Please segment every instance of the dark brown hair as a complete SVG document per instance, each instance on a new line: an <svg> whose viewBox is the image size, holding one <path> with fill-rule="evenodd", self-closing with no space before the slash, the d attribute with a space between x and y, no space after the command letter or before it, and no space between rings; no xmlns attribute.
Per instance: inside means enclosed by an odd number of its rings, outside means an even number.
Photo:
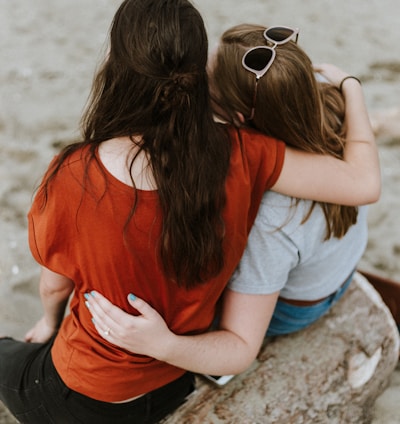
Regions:
<svg viewBox="0 0 400 424"><path fill-rule="evenodd" d="M288 145L304 151L331 155L342 160L344 151L344 101L338 89L329 84L317 82L310 58L306 54L294 41L276 47L276 56L272 65L264 76L258 81L254 118L247 124L273 137L283 140ZM212 79L214 100L232 122L237 122L236 113L241 112L245 118L251 115L256 78L254 74L244 69L242 65L242 56L251 46L268 45L263 35L265 27L256 25L243 24L233 27L224 33L214 60L212 71ZM326 240L333 236L341 238L357 220L358 208L319 202L325 215L327 227ZM314 201L303 222L308 219L316 203Z"/></svg>
<svg viewBox="0 0 400 424"><path fill-rule="evenodd" d="M179 284L189 288L219 273L224 263L223 246L224 225L221 213L225 204L225 181L229 166L230 146L227 133L213 122L206 69L208 53L208 43L203 20L198 12L188 0L126 0L121 5L115 15L110 32L110 45L108 54L95 77L89 102L82 119L83 142L71 145L62 151L46 183L48 184L70 154L83 146L88 145L90 153L89 162L95 158L95 151L102 142L116 137L129 136L134 144L134 136L140 136L139 149L146 153L157 186L163 217L163 225L160 243L160 255L166 274ZM137 204L132 204L131 218Z"/></svg>

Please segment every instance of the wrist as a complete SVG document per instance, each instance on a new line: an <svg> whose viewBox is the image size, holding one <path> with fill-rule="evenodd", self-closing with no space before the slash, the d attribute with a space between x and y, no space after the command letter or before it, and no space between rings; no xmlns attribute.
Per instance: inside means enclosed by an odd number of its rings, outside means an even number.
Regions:
<svg viewBox="0 0 400 424"><path fill-rule="evenodd" d="M351 75L347 75L349 76L344 77L341 81L339 85L339 90L342 94L343 90L343 85L346 81L353 80L357 81L359 85L361 85L361 81L356 77Z"/></svg>
<svg viewBox="0 0 400 424"><path fill-rule="evenodd" d="M159 340L157 344L157 352L155 355L151 355L156 359L168 363L173 363L176 354L179 350L178 344L181 337L170 331L161 341Z"/></svg>
<svg viewBox="0 0 400 424"><path fill-rule="evenodd" d="M55 331L59 329L60 323L57 321L59 320L54 320L54 319L50 317L44 316L44 322L45 324L50 330Z"/></svg>

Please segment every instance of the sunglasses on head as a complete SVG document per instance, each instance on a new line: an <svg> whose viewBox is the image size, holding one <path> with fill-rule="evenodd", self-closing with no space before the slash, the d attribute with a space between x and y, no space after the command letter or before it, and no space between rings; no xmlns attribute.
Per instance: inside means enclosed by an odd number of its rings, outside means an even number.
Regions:
<svg viewBox="0 0 400 424"><path fill-rule="evenodd" d="M258 46L251 48L244 53L242 60L242 66L247 70L255 74L256 78L252 107L248 120L252 120L255 112L255 105L257 94L257 87L259 79L265 75L271 66L276 56L276 46L284 44L290 41L295 37L295 43L297 43L299 31L298 29L294 29L282 26L273 26L265 30L263 34L264 38L269 42L273 44L272 46Z"/></svg>

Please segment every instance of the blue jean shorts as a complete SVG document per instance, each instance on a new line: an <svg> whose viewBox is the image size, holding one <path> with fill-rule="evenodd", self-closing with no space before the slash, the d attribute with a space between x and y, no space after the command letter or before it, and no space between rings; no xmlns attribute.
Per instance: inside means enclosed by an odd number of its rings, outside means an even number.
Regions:
<svg viewBox="0 0 400 424"><path fill-rule="evenodd" d="M307 327L316 321L330 310L330 309L343 295L351 283L354 273L352 273L341 287L336 292L317 303L310 306L300 306L294 305L278 300L269 326L267 331L266 336L275 336L293 333L301 330Z"/></svg>

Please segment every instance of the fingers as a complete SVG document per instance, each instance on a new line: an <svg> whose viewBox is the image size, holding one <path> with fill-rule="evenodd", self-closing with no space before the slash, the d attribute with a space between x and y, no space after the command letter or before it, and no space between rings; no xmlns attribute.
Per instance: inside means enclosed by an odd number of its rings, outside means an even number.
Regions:
<svg viewBox="0 0 400 424"><path fill-rule="evenodd" d="M349 74L338 67L332 64L323 63L321 64L315 64L313 65L314 71L321 74L326 78L334 85L339 88L340 84L344 77L348 76Z"/></svg>
<svg viewBox="0 0 400 424"><path fill-rule="evenodd" d="M116 330L116 325L118 318L118 308L116 307L103 296L100 293L92 291L91 293L85 293L84 297L86 298L85 304L92 316L92 320L98 333L104 338L108 340L111 333L111 329Z"/></svg>
<svg viewBox="0 0 400 424"><path fill-rule="evenodd" d="M105 339L109 341L115 341L119 338L124 337L125 334L130 331L136 316L125 312L124 310L113 304L106 298L96 291L95 291L83 294L86 300L85 303L92 316L92 320L95 327L99 334ZM128 298L129 303L140 313L148 308L151 312L152 308L143 301L130 294Z"/></svg>
<svg viewBox="0 0 400 424"><path fill-rule="evenodd" d="M32 333L33 333L32 329L30 330L26 333L24 337L24 341L29 343L30 342L32 341Z"/></svg>
<svg viewBox="0 0 400 424"><path fill-rule="evenodd" d="M317 64L313 64L313 68L315 72L321 72L322 70L321 65Z"/></svg>
<svg viewBox="0 0 400 424"><path fill-rule="evenodd" d="M115 336L115 334L116 330L111 328L112 327L107 327L102 323L98 321L93 318L92 320L95 328L100 335L106 340L110 342L112 342L112 341Z"/></svg>
<svg viewBox="0 0 400 424"><path fill-rule="evenodd" d="M24 341L30 343L36 342L43 343L49 340L53 335L55 333L56 329L49 326L44 316L24 335Z"/></svg>
<svg viewBox="0 0 400 424"><path fill-rule="evenodd" d="M151 307L148 303L141 299L130 293L128 296L128 300L132 307L136 309L144 318L154 316L154 314L158 314L155 309Z"/></svg>
<svg viewBox="0 0 400 424"><path fill-rule="evenodd" d="M93 315L95 313L97 318L100 318L108 324L113 322L117 322L122 319L125 314L123 310L111 303L109 300L99 293L95 291L93 291L84 295L88 306Z"/></svg>

